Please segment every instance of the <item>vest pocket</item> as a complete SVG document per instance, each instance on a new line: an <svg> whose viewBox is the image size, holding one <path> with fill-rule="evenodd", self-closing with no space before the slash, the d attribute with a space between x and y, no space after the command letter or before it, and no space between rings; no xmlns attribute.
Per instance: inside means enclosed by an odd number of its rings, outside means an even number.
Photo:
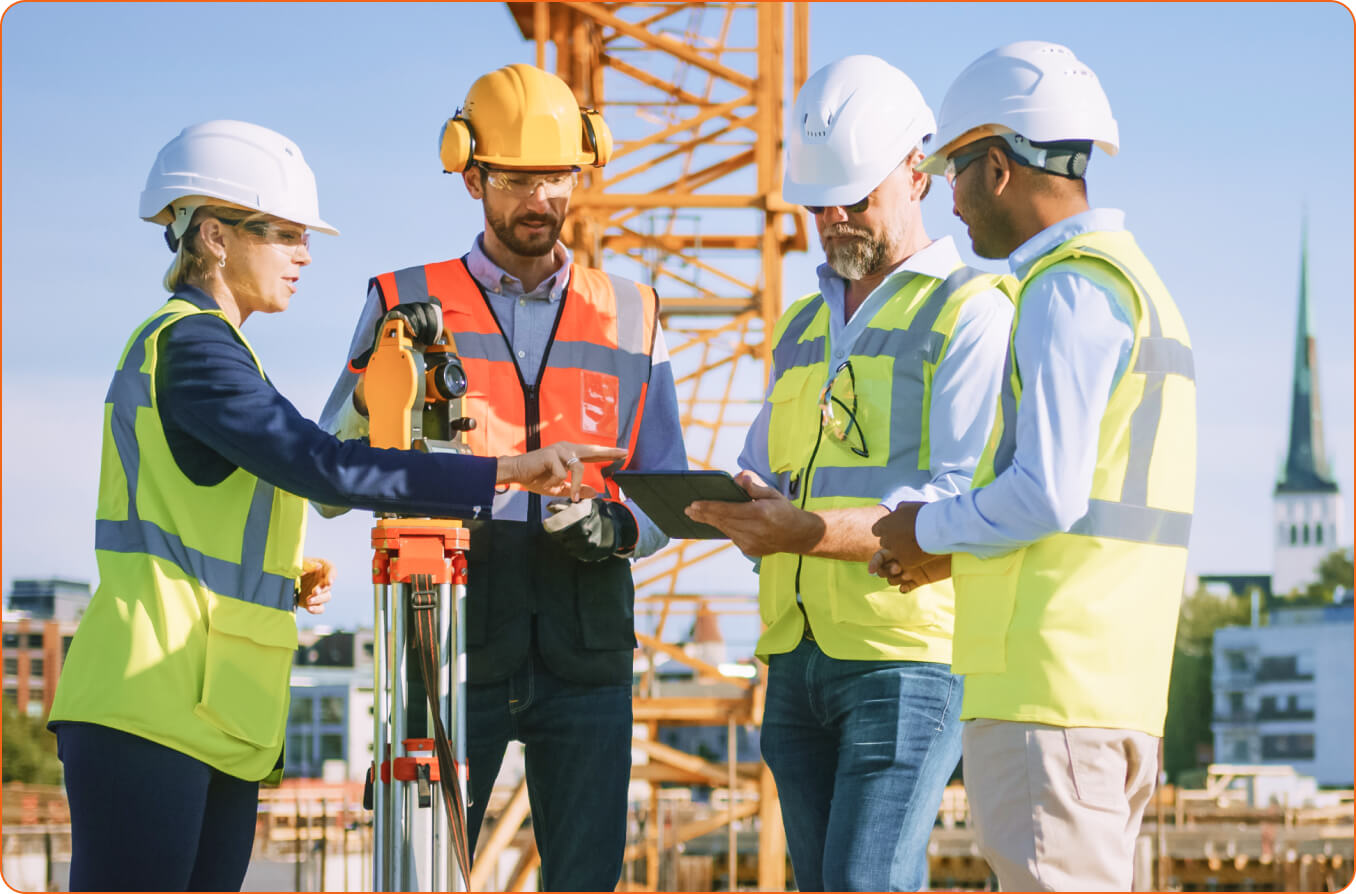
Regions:
<svg viewBox="0 0 1356 894"><path fill-rule="evenodd" d="M282 744L286 712L289 700L289 672L298 642L294 616L289 613L230 598L216 597L209 602L205 665L202 695L193 713L227 734L259 748L276 748Z"/></svg>
<svg viewBox="0 0 1356 894"><path fill-rule="evenodd" d="M637 645L634 633L634 590L629 563L626 559L612 558L596 563L578 563L577 590L578 617L583 645L587 649L614 651L635 649Z"/></svg>
<svg viewBox="0 0 1356 894"><path fill-rule="evenodd" d="M1006 644L1008 632L1014 612L1020 569L1025 550L1020 549L1006 555L991 559L981 559L965 553L953 554L952 568L955 591L955 630L953 648L952 671L957 674L982 673L999 673L1006 670Z"/></svg>

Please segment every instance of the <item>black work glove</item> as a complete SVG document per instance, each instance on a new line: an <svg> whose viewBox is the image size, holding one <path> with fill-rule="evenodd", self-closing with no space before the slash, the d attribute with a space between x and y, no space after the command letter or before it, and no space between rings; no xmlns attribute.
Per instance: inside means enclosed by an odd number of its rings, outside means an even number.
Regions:
<svg viewBox="0 0 1356 894"><path fill-rule="evenodd" d="M580 561L597 562L634 549L638 536L637 524L630 510L622 503L598 499L590 499L573 503L561 501L547 505L549 514L543 523L544 528L568 553Z"/></svg>
<svg viewBox="0 0 1356 894"><path fill-rule="evenodd" d="M435 344L442 334L443 316L441 304L436 297L431 296L427 301L411 302L398 305L381 316L374 330L370 347L358 357L353 360L353 367L364 370L379 340L382 329L391 314L397 314L404 319L412 331L412 339L416 342L425 345Z"/></svg>

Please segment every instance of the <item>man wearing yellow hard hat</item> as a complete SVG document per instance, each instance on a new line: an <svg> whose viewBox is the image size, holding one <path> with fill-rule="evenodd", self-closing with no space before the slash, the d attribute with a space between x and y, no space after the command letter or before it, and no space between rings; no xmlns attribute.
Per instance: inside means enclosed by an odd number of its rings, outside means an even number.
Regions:
<svg viewBox="0 0 1356 894"><path fill-rule="evenodd" d="M509 740L524 742L526 777L546 890L613 890L620 876L625 842L630 759L634 592L628 559L656 552L668 539L634 504L621 500L603 471L687 468L675 389L652 288L576 264L559 237L581 168L607 164L613 136L599 113L581 108L564 80L533 66L514 63L478 78L439 138L443 171L461 174L468 194L482 205L485 228L462 256L373 276L345 369L322 414L322 424L346 438L366 434L366 421L353 399L357 378L372 345L377 321L398 307L427 344L445 329L452 334L469 382L462 413L478 423L464 438L476 455L499 455L502 445L547 445L560 441L623 447L628 456L608 468L586 466L583 479L599 496L575 505L550 504L515 486L496 494L492 520L472 530L467 612L469 829L471 850Z"/></svg>

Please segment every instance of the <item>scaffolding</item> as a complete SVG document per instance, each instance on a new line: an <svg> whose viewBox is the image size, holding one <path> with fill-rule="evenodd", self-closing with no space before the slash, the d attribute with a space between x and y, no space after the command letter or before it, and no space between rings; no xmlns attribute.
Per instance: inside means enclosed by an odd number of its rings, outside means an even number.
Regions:
<svg viewBox="0 0 1356 894"><path fill-rule="evenodd" d="M578 262L650 284L657 290L674 372L691 467L728 469L759 406L770 370L771 334L782 309L782 271L785 254L808 247L808 219L782 198L784 100L807 76L809 19L807 3L507 3L522 36L535 43L537 66L555 71L572 87L580 103L603 112L616 139L614 156L605 169L583 171L562 236ZM633 781L649 784L649 807L634 814L623 888L691 887L660 877L661 849L727 830L726 887L736 889L742 871L761 891L786 888L786 855L779 804L770 774L760 761L738 762L738 730L761 725L764 678L734 678L682 645L686 618L744 616L756 627L756 593L700 593L696 575L738 556L726 541L680 541L636 564L637 634L643 656L634 706L635 723L649 734L634 738L633 748L646 757L633 768ZM502 849L516 842L521 854L507 879L509 889L525 884L539 863L534 844L519 828L529 814L525 788L521 785L497 811L497 822L485 834L469 887L480 890L489 881ZM726 762L712 761L660 743L660 728L684 725L726 728ZM697 818L681 816L660 799L662 784L710 787L714 808ZM697 685L691 693L674 696L656 686L655 664L666 659L686 667ZM756 864L738 861L738 829L749 820L756 832Z"/></svg>

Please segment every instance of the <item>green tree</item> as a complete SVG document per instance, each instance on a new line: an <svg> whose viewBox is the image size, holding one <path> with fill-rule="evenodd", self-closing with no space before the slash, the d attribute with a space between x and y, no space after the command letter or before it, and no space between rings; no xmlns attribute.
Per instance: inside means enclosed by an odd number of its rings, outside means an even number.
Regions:
<svg viewBox="0 0 1356 894"><path fill-rule="evenodd" d="M19 782L41 784L60 784L62 780L62 767L56 755L55 738L45 727L42 721L22 714L10 697L3 697L0 762L4 782Z"/></svg>
<svg viewBox="0 0 1356 894"><path fill-rule="evenodd" d="M1317 580L1307 586L1303 594L1303 602L1313 604L1326 604L1332 602L1335 591L1340 587L1351 593L1356 582L1352 556L1347 550L1337 550L1328 554L1320 563L1317 569Z"/></svg>
<svg viewBox="0 0 1356 894"><path fill-rule="evenodd" d="M1213 716L1212 672L1213 668L1213 634L1219 627L1245 625L1250 621L1251 597L1216 596L1203 588L1184 598L1180 612L1177 639L1171 676L1164 736L1164 768L1172 782L1178 782L1182 773L1199 767L1198 753L1213 742L1211 723Z"/></svg>

